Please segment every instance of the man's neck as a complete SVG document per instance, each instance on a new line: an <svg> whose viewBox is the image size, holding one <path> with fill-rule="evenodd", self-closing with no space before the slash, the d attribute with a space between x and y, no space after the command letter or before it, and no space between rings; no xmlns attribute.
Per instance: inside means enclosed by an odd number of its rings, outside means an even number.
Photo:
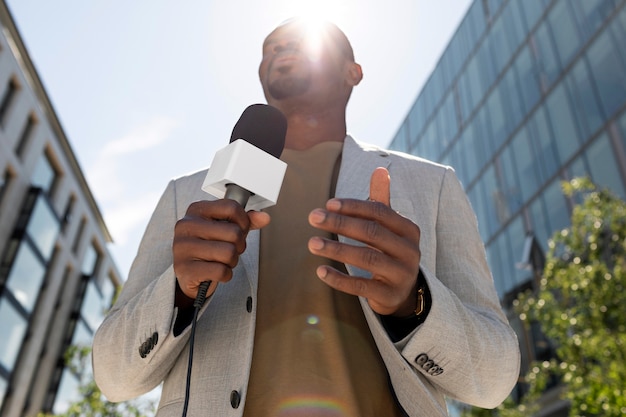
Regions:
<svg viewBox="0 0 626 417"><path fill-rule="evenodd" d="M343 142L346 136L346 130L345 113L334 111L323 111L303 113L297 112L287 113L288 126L285 143L285 148L297 150L306 150L320 143L330 141L339 142Z"/></svg>

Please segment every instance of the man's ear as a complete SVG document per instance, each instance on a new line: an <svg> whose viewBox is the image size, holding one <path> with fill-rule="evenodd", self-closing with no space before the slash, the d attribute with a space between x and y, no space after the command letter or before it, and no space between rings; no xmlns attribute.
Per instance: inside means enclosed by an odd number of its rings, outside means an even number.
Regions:
<svg viewBox="0 0 626 417"><path fill-rule="evenodd" d="M349 85L353 87L359 84L363 77L362 69L360 65L351 61L348 65L347 76L347 81Z"/></svg>

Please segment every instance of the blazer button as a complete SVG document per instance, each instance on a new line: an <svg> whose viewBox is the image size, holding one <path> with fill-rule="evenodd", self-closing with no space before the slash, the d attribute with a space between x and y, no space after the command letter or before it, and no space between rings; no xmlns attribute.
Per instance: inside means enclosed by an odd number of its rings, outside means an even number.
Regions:
<svg viewBox="0 0 626 417"><path fill-rule="evenodd" d="M248 313L251 313L252 311L253 300L251 296L248 296L246 302L246 308Z"/></svg>
<svg viewBox="0 0 626 417"><path fill-rule="evenodd" d="M236 409L239 407L241 400L241 398L239 392L235 390L234 389L231 393L230 397L230 401L232 408Z"/></svg>

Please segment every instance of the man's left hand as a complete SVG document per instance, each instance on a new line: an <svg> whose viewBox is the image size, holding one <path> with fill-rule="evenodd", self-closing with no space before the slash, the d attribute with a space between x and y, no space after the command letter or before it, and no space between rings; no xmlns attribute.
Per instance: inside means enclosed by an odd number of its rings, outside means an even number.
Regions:
<svg viewBox="0 0 626 417"><path fill-rule="evenodd" d="M318 267L317 272L318 277L331 287L349 294L365 297L373 310L378 314L405 317L410 315L416 308L416 287L421 255L419 247L420 239L420 230L418 226L392 209L390 205L390 179L388 171L384 168L377 168L372 175L370 183L370 197L367 201L352 199L332 199L327 202L325 209L314 209L309 216L309 224L319 229L365 243L367 246L357 246L318 237L310 238L308 246L311 253L354 266L371 272L371 278L346 275L335 269L325 265Z"/></svg>

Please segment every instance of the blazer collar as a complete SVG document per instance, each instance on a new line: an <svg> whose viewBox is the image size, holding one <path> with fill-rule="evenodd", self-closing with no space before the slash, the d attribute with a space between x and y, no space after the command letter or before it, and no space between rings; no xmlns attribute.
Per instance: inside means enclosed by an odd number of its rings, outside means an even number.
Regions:
<svg viewBox="0 0 626 417"><path fill-rule="evenodd" d="M388 167L390 163L389 152L374 146L362 144L356 141L349 135L344 140L341 165L335 195L340 198L346 198L367 199L369 196L369 186L371 174L376 167Z"/></svg>

